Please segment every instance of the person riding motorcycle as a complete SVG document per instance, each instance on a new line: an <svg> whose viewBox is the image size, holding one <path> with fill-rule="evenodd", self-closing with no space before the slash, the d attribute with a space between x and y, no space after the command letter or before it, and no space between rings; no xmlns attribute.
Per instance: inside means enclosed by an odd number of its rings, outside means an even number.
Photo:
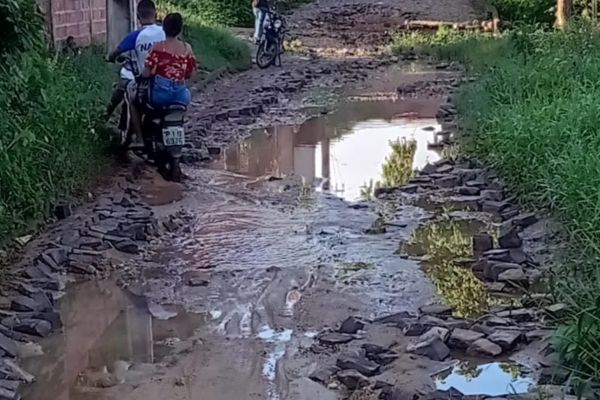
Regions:
<svg viewBox="0 0 600 400"><path fill-rule="evenodd" d="M157 12L155 3L151 0L142 0L138 3L137 10L137 15L141 25L141 28L128 34L121 42L118 47L107 56L107 61L111 62L115 62L119 56L127 55L128 61L122 68L120 72L120 80L113 94L107 110L108 116L110 116L127 95L129 100L129 111L132 124L137 134L141 136L141 125L138 108L138 86L136 80L141 74L144 68L147 55L154 44L165 40L166 36L161 26L156 23Z"/></svg>
<svg viewBox="0 0 600 400"><path fill-rule="evenodd" d="M180 13L173 13L166 16L163 22L163 27L166 37L165 41L156 43L150 51L145 63L145 69L142 76L150 79L148 101L151 106L162 107L176 104L187 106L191 101L191 93L186 82L197 69L197 61L190 44L183 41L180 36L183 29L183 19Z"/></svg>

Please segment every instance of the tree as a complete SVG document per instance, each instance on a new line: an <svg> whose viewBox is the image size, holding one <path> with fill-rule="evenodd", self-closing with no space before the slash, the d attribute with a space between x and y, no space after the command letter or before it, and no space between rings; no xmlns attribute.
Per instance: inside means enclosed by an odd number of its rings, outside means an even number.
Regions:
<svg viewBox="0 0 600 400"><path fill-rule="evenodd" d="M566 27L571 15L572 5L572 0L557 0L556 11L556 17L555 24L556 28L563 30Z"/></svg>

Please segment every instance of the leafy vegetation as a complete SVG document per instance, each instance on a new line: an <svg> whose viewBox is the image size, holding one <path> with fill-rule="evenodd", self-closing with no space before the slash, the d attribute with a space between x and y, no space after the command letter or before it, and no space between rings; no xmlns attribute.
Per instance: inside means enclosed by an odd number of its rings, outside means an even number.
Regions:
<svg viewBox="0 0 600 400"><path fill-rule="evenodd" d="M600 39L600 31L594 26L574 25L563 32L537 30L533 28L513 32L496 39L454 34L447 43L433 42L430 37L417 39L431 55L463 61L478 78L475 82L464 87L458 99L463 150L483 160L498 171L513 191L530 206L547 208L561 221L564 230L562 239L568 247L560 264L551 270L553 287L559 300L569 305L573 315L557 333L557 347L562 353L565 363L585 377L600 378L600 319L600 296L597 289L600 285L600 201L598 195L600 184L600 117L597 111L600 86L597 76L600 54L597 44ZM408 38L399 38L396 43L396 50L407 48Z"/></svg>

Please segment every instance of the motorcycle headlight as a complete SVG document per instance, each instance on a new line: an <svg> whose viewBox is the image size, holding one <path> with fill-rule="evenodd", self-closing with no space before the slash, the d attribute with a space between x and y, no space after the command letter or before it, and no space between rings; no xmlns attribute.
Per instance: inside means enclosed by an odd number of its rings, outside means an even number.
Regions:
<svg viewBox="0 0 600 400"><path fill-rule="evenodd" d="M275 29L280 29L282 26L282 21L278 19L274 21L274 25Z"/></svg>

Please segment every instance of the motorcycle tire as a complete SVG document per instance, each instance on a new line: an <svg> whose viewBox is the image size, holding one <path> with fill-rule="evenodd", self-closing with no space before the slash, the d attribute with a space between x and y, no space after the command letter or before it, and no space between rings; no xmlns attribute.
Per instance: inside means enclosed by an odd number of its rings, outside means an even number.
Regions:
<svg viewBox="0 0 600 400"><path fill-rule="evenodd" d="M268 40L263 40L259 45L257 52L256 58L256 62L257 66L261 69L265 69L272 65L276 61L278 54L278 48L277 43L273 42L269 42ZM271 50L270 54L267 50Z"/></svg>
<svg viewBox="0 0 600 400"><path fill-rule="evenodd" d="M162 153L160 156L157 155L156 163L158 168L158 171L165 180L175 182L181 182L182 173L180 165L180 159L172 157L167 154Z"/></svg>

